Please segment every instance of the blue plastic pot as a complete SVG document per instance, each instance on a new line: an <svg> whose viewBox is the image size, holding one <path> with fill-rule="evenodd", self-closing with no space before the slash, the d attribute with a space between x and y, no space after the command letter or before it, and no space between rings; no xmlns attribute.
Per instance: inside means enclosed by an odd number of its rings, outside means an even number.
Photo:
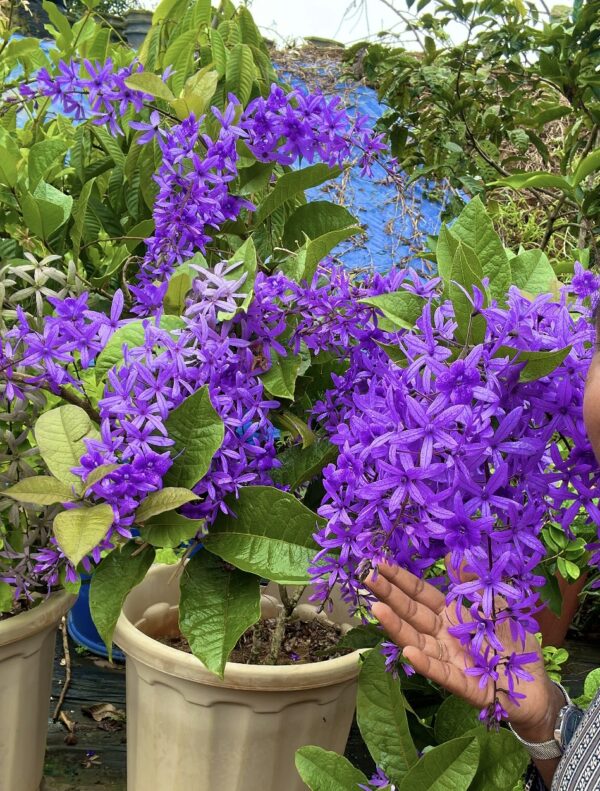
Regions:
<svg viewBox="0 0 600 791"><path fill-rule="evenodd" d="M93 654L108 658L108 651L93 622L91 615L89 602L90 584L90 575L82 575L80 592L77 600L69 613L67 621L69 635L75 642L89 650ZM125 656L117 647L113 645L112 660L118 662L125 662Z"/></svg>

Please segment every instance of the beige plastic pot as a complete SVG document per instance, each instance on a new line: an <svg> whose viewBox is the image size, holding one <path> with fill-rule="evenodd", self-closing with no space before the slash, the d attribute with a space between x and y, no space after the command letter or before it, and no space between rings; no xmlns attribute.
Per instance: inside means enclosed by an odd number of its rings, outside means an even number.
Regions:
<svg viewBox="0 0 600 791"><path fill-rule="evenodd" d="M75 597L65 592L55 594L34 609L0 622L0 701L3 725L0 729L0 790L5 791L37 791L42 780L44 758L48 724L48 717L56 630L62 618L73 604Z"/></svg>
<svg viewBox="0 0 600 791"><path fill-rule="evenodd" d="M127 598L113 640L127 654L127 701L128 791L303 791L305 787L295 770L294 755L298 748L309 744L340 752L344 750L354 714L360 651L328 661L296 666L262 666L228 663L223 681L207 670L199 660L152 638L178 635L179 581L169 583L174 568L156 565ZM297 614L304 619L315 618L316 608L302 603ZM263 615L270 616L269 609L279 606L273 596L263 597Z"/></svg>

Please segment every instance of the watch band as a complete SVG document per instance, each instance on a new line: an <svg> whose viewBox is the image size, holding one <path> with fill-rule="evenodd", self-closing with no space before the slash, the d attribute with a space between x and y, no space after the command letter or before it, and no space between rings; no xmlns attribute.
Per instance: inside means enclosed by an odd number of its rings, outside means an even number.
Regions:
<svg viewBox="0 0 600 791"><path fill-rule="evenodd" d="M567 711L572 708L578 708L573 705L567 692L561 684L554 682L559 688L563 694L565 699L565 704L559 712L554 731L554 738L548 741L536 743L526 741L518 735L509 723L509 727L515 737L524 747L532 758L539 760L547 760L561 757L565 746L562 731Z"/></svg>

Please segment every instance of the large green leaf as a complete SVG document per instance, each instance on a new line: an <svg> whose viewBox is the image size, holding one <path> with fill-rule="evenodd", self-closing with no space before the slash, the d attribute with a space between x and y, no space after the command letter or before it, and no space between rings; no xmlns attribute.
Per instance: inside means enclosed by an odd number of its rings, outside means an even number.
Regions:
<svg viewBox="0 0 600 791"><path fill-rule="evenodd" d="M2 490L1 494L21 502L30 503L42 506L65 502L72 502L78 498L72 487L50 476L31 476L20 481L7 489Z"/></svg>
<svg viewBox="0 0 600 791"><path fill-rule="evenodd" d="M423 757L418 761L404 777L398 787L398 791L461 791L467 791L477 771L479 758L479 747L477 738L466 736L449 741L425 753Z"/></svg>
<svg viewBox="0 0 600 791"><path fill-rule="evenodd" d="M376 764L381 767L392 781L397 783L417 760L417 752L411 737L408 724L405 701L401 691L399 681L385 669L385 659L378 648L374 648L365 658L360 672L357 702L357 720L361 734Z"/></svg>
<svg viewBox="0 0 600 791"><path fill-rule="evenodd" d="M84 184L75 205L73 212L73 217L74 221L71 228L70 233L73 246L73 258L79 259L80 248L86 227L88 204L94 185L94 178Z"/></svg>
<svg viewBox="0 0 600 791"><path fill-rule="evenodd" d="M252 89L255 77L255 67L254 60L251 49L247 44L239 43L232 48L227 57L226 72L226 89L227 93L234 93L238 98L243 106L247 105L252 93Z"/></svg>
<svg viewBox="0 0 600 791"><path fill-rule="evenodd" d="M94 571L90 585L90 609L93 621L108 650L109 660L112 660L112 641L114 630L126 597L131 590L143 580L155 557L154 548L146 547L141 551L139 546L133 542L129 542L120 549L115 549L106 556Z"/></svg>
<svg viewBox="0 0 600 791"><path fill-rule="evenodd" d="M292 250L304 244L306 236L312 240L316 240L332 232L338 232L342 229L358 226L358 220L343 206L327 201L312 201L301 206L295 210L286 223L283 238L283 245L288 249Z"/></svg>
<svg viewBox="0 0 600 791"><path fill-rule="evenodd" d="M570 197L573 193L573 187L564 177L543 171L530 171L526 172L516 172L507 177L494 182L491 186L508 186L517 190L525 189L548 188L555 188L561 190Z"/></svg>
<svg viewBox="0 0 600 791"><path fill-rule="evenodd" d="M240 490L239 499L229 498L228 505L237 515L220 514L203 542L207 548L236 567L282 584L306 584L309 580L308 568L318 549L312 534L325 522L290 494L268 486L247 486Z"/></svg>
<svg viewBox="0 0 600 791"><path fill-rule="evenodd" d="M274 469L271 474L272 479L277 483L288 485L292 492L302 484L309 481L321 472L325 466L336 459L339 451L337 447L333 445L326 439L318 439L305 449L298 444L286 449L276 457L281 463L281 467Z"/></svg>
<svg viewBox="0 0 600 791"><path fill-rule="evenodd" d="M255 217L255 222L257 226L263 223L266 218L292 198L308 189L319 185L340 175L341 171L339 168L330 168L324 164L320 163L308 167L286 173L278 179L273 189L259 207Z"/></svg>
<svg viewBox="0 0 600 791"><path fill-rule="evenodd" d="M189 519L174 512L167 512L158 515L149 520L139 528L140 535L143 540L154 546L164 548L174 548L194 538L204 528L204 520Z"/></svg>
<svg viewBox="0 0 600 791"><path fill-rule="evenodd" d="M513 282L518 288L534 296L538 294L555 292L559 285L555 272L546 254L540 250L524 250L511 259Z"/></svg>
<svg viewBox="0 0 600 791"><path fill-rule="evenodd" d="M507 728L502 728L498 731L489 731L480 724L468 731L464 736L475 736L480 747L480 758L476 773L469 787L469 791L503 791L514 788L526 770L529 758L524 748L518 742L514 735Z"/></svg>
<svg viewBox="0 0 600 791"><path fill-rule="evenodd" d="M170 81L174 94L178 96L182 90L189 74L192 71L198 35L198 31L194 29L185 32L181 35L170 41L165 53L163 60L163 68L172 67L173 71Z"/></svg>
<svg viewBox="0 0 600 791"><path fill-rule="evenodd" d="M392 332L401 329L412 330L421 314L425 303L422 297L404 290L383 294L358 300L361 303L378 308L383 314L386 320L378 319L379 326L386 331Z"/></svg>
<svg viewBox="0 0 600 791"><path fill-rule="evenodd" d="M558 350L544 351L525 351L517 349L513 347L502 346L495 353L495 357L503 357L507 356L513 361L527 363L521 372L519 377L521 382L529 382L534 381L550 374L560 365L570 352L572 347L570 346Z"/></svg>
<svg viewBox="0 0 600 791"><path fill-rule="evenodd" d="M293 400L295 392L296 381L303 361L301 354L292 354L290 350L286 356L282 356L273 350L271 350L271 366L269 370L262 374L261 379L266 390L275 397Z"/></svg>
<svg viewBox="0 0 600 791"><path fill-rule="evenodd" d="M296 767L302 779L311 791L356 791L359 785L368 785L368 780L364 774L350 763L345 757L318 747L308 746L297 750L295 759Z"/></svg>
<svg viewBox="0 0 600 791"><path fill-rule="evenodd" d="M256 576L227 566L210 552L200 551L188 562L181 580L181 597L179 613L179 622L182 633L187 639L193 654L204 663L209 670L222 677L230 654L239 639L249 627L260 619L260 579Z"/></svg>
<svg viewBox="0 0 600 791"><path fill-rule="evenodd" d="M201 480L209 469L213 457L222 444L224 437L224 425L211 403L207 385L187 397L175 410L170 413L165 424L170 438L175 441L172 450L173 464L164 477L164 483L168 486L191 488Z"/></svg>
<svg viewBox="0 0 600 791"><path fill-rule="evenodd" d="M73 198L41 180L33 192L25 194L21 201L21 206L25 222L33 234L44 240L48 240L52 234L66 222L70 216L73 204Z"/></svg>
<svg viewBox="0 0 600 791"><path fill-rule="evenodd" d="M34 191L41 180L44 179L48 171L57 165L62 163L67 146L65 141L58 139L47 139L34 144L29 151L28 160L28 169L29 187L30 191Z"/></svg>
<svg viewBox="0 0 600 791"><path fill-rule="evenodd" d="M339 244L355 235L363 232L363 228L357 225L352 225L347 227L343 227L338 230L332 230L314 239L307 243L305 256L303 277L310 283L317 269L319 263Z"/></svg>
<svg viewBox="0 0 600 791"><path fill-rule="evenodd" d="M574 186L578 186L583 180L596 171L600 170L600 148L597 148L585 157L578 165L571 179L571 181Z"/></svg>
<svg viewBox="0 0 600 791"><path fill-rule="evenodd" d="M105 504L84 508L79 508L61 512L55 518L53 524L53 531L59 545L70 562L75 566L104 539L108 530L112 525L114 518L112 506Z"/></svg>
<svg viewBox="0 0 600 791"><path fill-rule="evenodd" d="M149 493L138 507L135 514L135 519L136 523L145 523L153 517L163 513L173 511L185 504L195 500L199 499L193 492L185 488L171 487L167 487L157 491Z"/></svg>
<svg viewBox="0 0 600 791"><path fill-rule="evenodd" d="M133 74L125 80L125 84L131 89L144 92L144 93L171 103L175 100L175 96L165 82L158 75L145 71L141 71Z"/></svg>
<svg viewBox="0 0 600 791"><path fill-rule="evenodd" d="M465 207L457 220L451 227L451 233L466 245L473 250L482 267L484 276L489 278L490 283L489 287L492 296L503 304L512 281L511 265L505 250L481 199L477 197L470 201Z"/></svg>
<svg viewBox="0 0 600 791"><path fill-rule="evenodd" d="M82 483L80 477L72 472L72 468L79 466L81 458L87 451L84 439L97 439L99 435L90 418L84 410L74 405L68 404L56 408L42 414L38 419L34 428L34 435L42 457L52 474L65 484L70 484L80 488Z"/></svg>
<svg viewBox="0 0 600 791"><path fill-rule="evenodd" d="M435 249L438 275L443 279L446 288L448 288L451 277L454 259L459 243L459 239L449 230L447 226L443 226L440 232Z"/></svg>
<svg viewBox="0 0 600 791"><path fill-rule="evenodd" d="M436 739L441 743L463 735L480 724L479 713L475 708L461 698L451 695L443 701L435 716L434 731Z"/></svg>
<svg viewBox="0 0 600 791"><path fill-rule="evenodd" d="M219 76L217 70L202 70L196 74L191 76L186 82L182 91L181 98L176 100L174 104L180 118L185 118L193 113L197 118L207 111L216 92L219 80Z"/></svg>
<svg viewBox="0 0 600 791"><path fill-rule="evenodd" d="M473 315L473 305L471 301L474 286L483 291L482 277L483 273L480 262L471 249L459 242L455 255L449 286L449 295L453 305L455 317L457 324L456 337L462 342L481 343L485 335L486 322L482 315Z"/></svg>
<svg viewBox="0 0 600 791"><path fill-rule="evenodd" d="M149 320L135 320L121 327L115 331L102 351L97 358L95 368L96 380L100 381L109 370L123 360L123 346L126 345L130 350L143 345L145 338L145 330L144 326ZM170 331L182 328L186 324L179 316L163 315L160 320L160 328Z"/></svg>

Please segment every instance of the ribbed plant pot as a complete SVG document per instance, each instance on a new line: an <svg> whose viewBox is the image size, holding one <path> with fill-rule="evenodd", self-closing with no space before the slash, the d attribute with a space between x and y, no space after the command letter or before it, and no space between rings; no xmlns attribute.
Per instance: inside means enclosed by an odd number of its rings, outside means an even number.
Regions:
<svg viewBox="0 0 600 791"><path fill-rule="evenodd" d="M48 723L48 717L56 631L61 620L76 598L65 592L55 594L34 609L0 622L0 700L3 724L0 728L0 790L5 791L38 791L42 778Z"/></svg>
<svg viewBox="0 0 600 791"><path fill-rule="evenodd" d="M113 638L127 656L127 699L128 791L146 791L150 789L175 789L183 791L306 791L294 767L295 750L306 745L316 745L339 753L344 751L355 708L360 652L317 663L288 666L262 666L228 663L222 680L207 670L197 658L152 639L178 634L179 581L170 582L174 567L156 565L141 584L128 595ZM301 603L298 616L308 620L316 616L316 608ZM263 597L263 615L270 616L269 607L276 608L277 602L270 596Z"/></svg>

